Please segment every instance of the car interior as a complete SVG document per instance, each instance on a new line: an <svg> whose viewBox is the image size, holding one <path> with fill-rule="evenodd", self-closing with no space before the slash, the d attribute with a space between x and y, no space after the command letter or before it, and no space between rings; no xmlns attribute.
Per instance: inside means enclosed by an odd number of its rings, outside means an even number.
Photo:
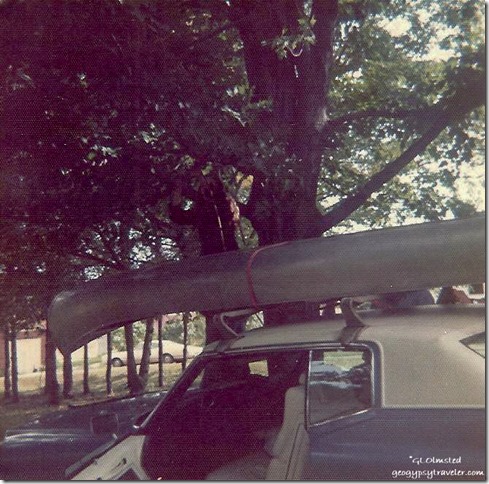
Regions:
<svg viewBox="0 0 489 484"><path fill-rule="evenodd" d="M238 479L251 480L269 479L278 480L299 476L301 471L301 456L305 455L307 447L307 434L304 428L305 402L305 383L308 361L308 352L297 350L228 357L224 356L214 358L193 372L196 376L175 389L174 395L161 405L146 431L147 436L143 453L143 466L152 480L234 480ZM289 462L292 453L296 462ZM177 405L172 405L173 399L178 399Z"/></svg>

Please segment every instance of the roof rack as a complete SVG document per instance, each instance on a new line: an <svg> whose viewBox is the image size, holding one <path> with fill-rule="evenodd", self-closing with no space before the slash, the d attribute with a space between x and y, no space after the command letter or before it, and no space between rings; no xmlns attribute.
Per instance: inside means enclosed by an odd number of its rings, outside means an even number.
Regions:
<svg viewBox="0 0 489 484"><path fill-rule="evenodd" d="M367 326L365 323L355 310L353 306L354 302L355 302L354 298L342 298L340 302L340 307L343 315L345 319L346 325L341 332L340 336L340 340L341 344L346 346L356 339L361 331Z"/></svg>
<svg viewBox="0 0 489 484"><path fill-rule="evenodd" d="M222 339L226 340L242 336L241 334L233 329L229 324L235 323L239 323L243 321L243 319L248 317L256 313L258 309L245 308L247 309L242 309L233 311L229 311L217 314L213 316L213 322L217 328L222 338Z"/></svg>

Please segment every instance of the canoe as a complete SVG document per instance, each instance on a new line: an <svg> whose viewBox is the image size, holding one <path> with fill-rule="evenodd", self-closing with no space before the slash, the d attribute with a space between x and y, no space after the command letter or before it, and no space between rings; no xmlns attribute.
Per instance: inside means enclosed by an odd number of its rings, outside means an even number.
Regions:
<svg viewBox="0 0 489 484"><path fill-rule="evenodd" d="M244 308L261 308L277 304L296 301L321 302L334 298L362 296L372 294L485 282L485 216L477 216L466 219L427 223L296 241L262 247L249 251L234 251L155 265L89 281L74 289L62 292L53 299L48 312L49 327L56 344L63 353L69 353L95 338L127 323L163 314L187 311L221 312Z"/></svg>

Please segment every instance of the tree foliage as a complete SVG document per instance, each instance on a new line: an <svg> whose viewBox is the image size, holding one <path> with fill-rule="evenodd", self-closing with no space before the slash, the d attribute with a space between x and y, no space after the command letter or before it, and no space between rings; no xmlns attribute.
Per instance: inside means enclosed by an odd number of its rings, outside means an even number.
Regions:
<svg viewBox="0 0 489 484"><path fill-rule="evenodd" d="M463 193L483 167L484 42L482 6L472 1L443 1L275 0L267 2L243 0L119 1L114 0L12 1L0 6L0 153L0 228L5 237L0 277L12 304L4 305L16 321L27 319L14 298L38 277L48 273L57 286L63 283L59 268L74 264L81 278L97 277L105 270L132 268L147 262L315 236L356 226L380 226L412 220L432 220L472 214L481 202ZM23 277L20 266L30 267Z"/></svg>

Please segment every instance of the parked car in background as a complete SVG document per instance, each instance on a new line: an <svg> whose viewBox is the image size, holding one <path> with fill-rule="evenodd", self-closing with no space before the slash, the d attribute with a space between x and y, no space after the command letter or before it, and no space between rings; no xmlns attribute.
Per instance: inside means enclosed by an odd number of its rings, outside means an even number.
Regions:
<svg viewBox="0 0 489 484"><path fill-rule="evenodd" d="M170 340L166 340L162 340L163 346L162 361L165 363L183 362L184 345ZM112 354L112 366L119 367L127 365L127 351L120 351ZM159 359L159 344L158 340L154 340L151 342L150 363L158 363ZM200 347L191 345L187 345L187 358L192 359L202 352L202 348ZM134 356L137 364L140 364L143 352L143 343L136 345L134 351Z"/></svg>
<svg viewBox="0 0 489 484"><path fill-rule="evenodd" d="M164 392L152 392L140 396L111 399L89 404L73 406L68 409L49 413L15 428L7 430L4 440L0 445L0 478L4 480L65 480L65 469L96 449L114 441L119 436L127 434L142 415L147 415L163 397ZM102 424L110 421L110 428Z"/></svg>

